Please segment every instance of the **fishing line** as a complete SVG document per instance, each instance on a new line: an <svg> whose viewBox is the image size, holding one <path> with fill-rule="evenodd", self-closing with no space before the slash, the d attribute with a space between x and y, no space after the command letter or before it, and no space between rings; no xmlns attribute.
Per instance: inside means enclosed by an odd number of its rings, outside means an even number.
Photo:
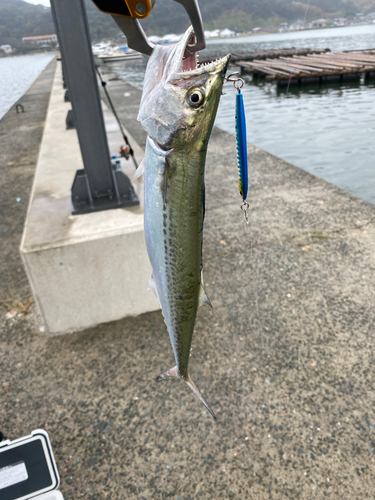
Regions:
<svg viewBox="0 0 375 500"><path fill-rule="evenodd" d="M308 0L306 7L304 18L302 26L302 30L304 27L310 3L310 0ZM292 74L291 72L289 76L286 92L286 95L288 95L289 87L291 82ZM298 51L298 48L296 48L296 55Z"/></svg>
<svg viewBox="0 0 375 500"><path fill-rule="evenodd" d="M134 163L136 169L138 168L138 164L135 158L134 151L131 146L125 132L125 129L121 121L118 116L114 106L110 97L108 91L106 87L107 83L103 81L102 76L98 67L96 65L96 70L107 98L113 113L118 124L124 140L126 145L129 147L129 152L131 156Z"/></svg>

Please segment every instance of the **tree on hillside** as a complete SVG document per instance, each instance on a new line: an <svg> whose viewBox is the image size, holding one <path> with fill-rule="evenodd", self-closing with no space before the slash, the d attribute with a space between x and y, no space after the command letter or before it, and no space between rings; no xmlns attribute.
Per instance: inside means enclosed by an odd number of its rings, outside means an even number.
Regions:
<svg viewBox="0 0 375 500"><path fill-rule="evenodd" d="M263 26L269 24L277 24L283 21L290 22L303 17L306 9L306 0L230 0L198 0L206 29L223 28L236 28L241 31L251 30L254 26ZM29 4L21 0L0 0L0 42L14 44L15 40L19 45L23 37L28 36L51 34L55 32L50 9L42 6ZM181 33L189 26L189 19L183 7L173 0L157 0L151 15L141 22L148 34L163 35L167 33ZM358 4L369 9L374 0L314 0L310 5L308 18L342 16L349 13L352 15L359 11ZM91 0L85 0L92 41L96 42L105 39L114 39L120 32L119 28L110 15L103 13L95 6Z"/></svg>
<svg viewBox="0 0 375 500"><path fill-rule="evenodd" d="M7 37L21 41L24 36L35 36L56 33L52 19L50 8L46 8L42 6L29 4L21 0L0 0L0 36L2 40Z"/></svg>

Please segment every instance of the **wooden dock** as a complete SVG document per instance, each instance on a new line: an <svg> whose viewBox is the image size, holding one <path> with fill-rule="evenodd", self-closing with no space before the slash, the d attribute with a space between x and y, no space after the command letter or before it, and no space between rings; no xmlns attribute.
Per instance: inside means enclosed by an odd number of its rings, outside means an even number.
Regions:
<svg viewBox="0 0 375 500"><path fill-rule="evenodd" d="M375 77L375 53L357 52L310 53L306 55L295 54L291 57L281 56L277 58L267 58L263 60L258 60L248 61L244 60L236 62L236 65L241 67L242 71L247 72L251 72L255 78L263 78L276 81L279 86L290 84L316 83L349 81L358 81L362 78L369 79Z"/></svg>
<svg viewBox="0 0 375 500"><path fill-rule="evenodd" d="M269 58L290 57L296 55L301 56L311 54L327 53L331 50L327 48L323 49L299 48L291 47L292 48L270 49L266 49L262 50L231 53L231 64L235 64L239 61L243 61L264 60ZM209 56L199 55L199 63L207 63L213 61L214 59L224 57L228 52L222 52Z"/></svg>

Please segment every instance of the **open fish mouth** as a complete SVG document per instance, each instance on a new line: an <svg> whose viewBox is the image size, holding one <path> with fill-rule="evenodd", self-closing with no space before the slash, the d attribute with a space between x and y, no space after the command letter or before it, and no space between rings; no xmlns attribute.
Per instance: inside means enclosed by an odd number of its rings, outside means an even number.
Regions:
<svg viewBox="0 0 375 500"><path fill-rule="evenodd" d="M221 73L224 77L230 57L230 54L220 59L204 64L200 64L198 61L198 57L196 52L190 52L188 48L189 45L195 43L195 36L193 28L189 27L178 44L176 44L173 50L170 54L166 63L164 74L165 79L173 84L175 80L186 79L210 73Z"/></svg>

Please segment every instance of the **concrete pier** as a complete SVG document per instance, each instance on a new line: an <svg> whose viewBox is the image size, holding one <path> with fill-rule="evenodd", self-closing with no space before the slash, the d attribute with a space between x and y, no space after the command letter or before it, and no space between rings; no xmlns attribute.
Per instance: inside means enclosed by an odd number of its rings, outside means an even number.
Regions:
<svg viewBox="0 0 375 500"><path fill-rule="evenodd" d="M18 252L52 78L50 65L21 100L28 112L18 116L12 109L0 122L1 154L1 230L0 429L10 440L28 434L33 428L44 427L50 434L62 481L61 490L65 498L92 500L187 499L309 500L313 498L346 499L366 499L375 498L375 312L374 308L375 254L375 207L253 146L249 146L250 200L250 227L246 226L239 206L234 137L214 128L207 155L207 199L204 235L204 273L207 292L214 309L202 307L198 313L191 360L191 376L213 406L218 416L216 423L181 381L153 382L157 373L173 365L173 354L160 311L109 323L68 335L50 338L40 331L41 324L33 303L24 316L21 308L32 294ZM145 138L134 119L141 92L115 79L107 86L122 119L140 145Z"/></svg>
<svg viewBox="0 0 375 500"><path fill-rule="evenodd" d="M140 201L140 206L98 212L76 216L71 215L71 188L76 170L84 168L76 130L66 130L64 121L71 104L65 102L62 81L61 62L55 74L42 142L21 245L21 253L46 332L51 335L80 330L106 322L159 309L159 304L155 296L146 290L151 268L147 254L143 234L143 178L133 182ZM114 116L105 105L103 112L110 152L115 156L124 142ZM136 170L132 160L122 159L122 166L130 179ZM139 165L143 159L143 150L129 135Z"/></svg>

